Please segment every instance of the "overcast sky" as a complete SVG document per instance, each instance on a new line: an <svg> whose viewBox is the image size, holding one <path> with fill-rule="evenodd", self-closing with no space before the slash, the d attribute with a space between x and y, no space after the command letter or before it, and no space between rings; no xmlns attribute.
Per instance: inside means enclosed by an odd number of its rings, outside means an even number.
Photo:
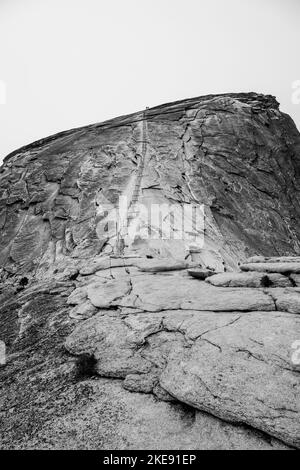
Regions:
<svg viewBox="0 0 300 470"><path fill-rule="evenodd" d="M0 160L8 153L23 145L59 131L101 121L170 101L211 93L253 91L275 94L280 102L282 110L291 114L300 130L300 99L292 103L293 85L300 78L299 50L300 44L300 0L42 0L0 0ZM6 84L6 100L3 94Z"/></svg>

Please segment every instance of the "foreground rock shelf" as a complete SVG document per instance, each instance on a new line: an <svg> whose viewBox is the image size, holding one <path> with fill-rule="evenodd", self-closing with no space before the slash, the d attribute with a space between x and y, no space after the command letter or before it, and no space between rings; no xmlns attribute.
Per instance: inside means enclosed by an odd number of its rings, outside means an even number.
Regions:
<svg viewBox="0 0 300 470"><path fill-rule="evenodd" d="M202 280L192 278L178 266L179 272L169 272L169 267L177 265L168 260L158 262L144 260L140 267L112 268L109 273L102 270L97 272L73 292L69 298L68 303L89 303L101 310L88 320L81 322L66 341L66 349L76 356L88 355L95 358L97 375L122 379L125 389L135 392L152 393L160 399L171 402L178 401L230 422L243 423L280 439L293 446L300 447L299 394L299 367L291 361L292 345L300 331L300 291L294 287L287 272L285 276L275 271L281 264L280 260L272 270L272 274L260 272L235 272L215 274ZM157 266L157 274L140 274L147 270L147 262L152 270ZM160 272L163 265L166 271Z"/></svg>

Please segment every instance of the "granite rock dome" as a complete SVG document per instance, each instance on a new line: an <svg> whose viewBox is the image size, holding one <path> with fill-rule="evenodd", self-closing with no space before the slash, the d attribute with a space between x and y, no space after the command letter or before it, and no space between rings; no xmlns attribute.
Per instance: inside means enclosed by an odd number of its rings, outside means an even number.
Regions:
<svg viewBox="0 0 300 470"><path fill-rule="evenodd" d="M0 257L1 273L0 338L5 357L0 366L0 408L3 433L0 448L167 448L172 449L203 448L299 448L299 364L291 359L295 342L299 338L300 288L300 135L291 118L279 110L279 104L273 96L251 93L205 96L162 105L141 112L54 135L17 150L6 157L0 171ZM193 207L203 215L203 226L198 230L188 222L177 237L178 226L174 222L184 208ZM145 217L141 208L151 209L164 206L163 220L168 222L168 235L161 231L161 223ZM120 205L125 200L125 217L114 224L112 216Z"/></svg>

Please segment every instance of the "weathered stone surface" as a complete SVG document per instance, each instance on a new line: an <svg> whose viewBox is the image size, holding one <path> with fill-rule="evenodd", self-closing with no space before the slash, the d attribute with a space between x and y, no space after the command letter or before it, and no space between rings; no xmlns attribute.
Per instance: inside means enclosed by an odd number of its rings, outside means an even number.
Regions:
<svg viewBox="0 0 300 470"><path fill-rule="evenodd" d="M131 315L125 318L97 315L78 326L67 339L66 346L71 353L79 355L87 353L93 354L97 361L96 369L99 376L125 378L124 387L130 390L146 393L155 393L155 387L157 383L175 399L229 421L242 422L283 440L291 445L300 446L299 438L300 414L298 397L299 391L299 368L291 362L292 343L296 340L300 325L300 320L295 316L279 312L226 313L169 311L152 314L147 313Z"/></svg>
<svg viewBox="0 0 300 470"><path fill-rule="evenodd" d="M300 262L300 257L298 256L288 256L274 257L254 256L249 258L245 261L248 263L278 263L289 262L287 263L294 262Z"/></svg>
<svg viewBox="0 0 300 470"><path fill-rule="evenodd" d="M236 289L232 290L227 290L223 289L218 295L218 291L203 292L203 296L192 300L187 300L181 303L181 308L186 309L220 311L252 311L261 310L263 311L274 310L274 305L271 299L267 297L264 293L253 290Z"/></svg>
<svg viewBox="0 0 300 470"><path fill-rule="evenodd" d="M207 278L207 282L215 286L226 287L287 287L292 286L291 281L287 277L277 273L266 274L266 273L257 272L253 272L231 273L222 273L214 275L211 277Z"/></svg>
<svg viewBox="0 0 300 470"><path fill-rule="evenodd" d="M295 288L291 289L276 289L269 294L274 298L277 310L289 312L295 314L300 314L300 293Z"/></svg>
<svg viewBox="0 0 300 470"><path fill-rule="evenodd" d="M89 285L87 289L87 295L91 302L95 307L102 308L109 308L115 300L117 303L117 299L121 298L126 295L127 295L131 288L129 281L123 280L111 280L97 283Z"/></svg>
<svg viewBox="0 0 300 470"><path fill-rule="evenodd" d="M226 327L226 336L220 328L206 333L203 341L196 341L192 347L174 350L160 379L160 384L172 395L185 403L223 418L230 421L245 422L293 445L300 447L299 375L294 372L288 353L297 334L295 328L299 331L300 323L292 317L274 313L271 318L262 314L242 316L238 321Z"/></svg>
<svg viewBox="0 0 300 470"><path fill-rule="evenodd" d="M127 392L117 380L98 379L96 380L86 380L73 384L56 396L56 408L45 425L39 427L34 434L17 440L13 447L17 449L45 449L58 450L62 449L115 450L131 450L172 449L176 450L193 449L206 450L215 449L220 450L224 449L237 450L242 449L257 450L285 450L290 449L279 441L243 426L234 426L219 419L180 404L160 402L149 395ZM60 411L63 403L64 413ZM73 405L76 398L76 406Z"/></svg>
<svg viewBox="0 0 300 470"><path fill-rule="evenodd" d="M271 263L254 263L242 264L239 268L243 271L255 271L262 272L279 273L283 273L287 274L292 273L296 273L294 274L300 273L300 262L285 262Z"/></svg>

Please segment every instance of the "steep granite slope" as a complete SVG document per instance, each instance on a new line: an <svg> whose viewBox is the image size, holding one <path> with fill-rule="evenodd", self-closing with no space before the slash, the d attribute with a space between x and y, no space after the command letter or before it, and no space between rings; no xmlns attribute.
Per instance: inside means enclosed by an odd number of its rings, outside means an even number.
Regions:
<svg viewBox="0 0 300 470"><path fill-rule="evenodd" d="M0 394L1 448L268 448L299 447L299 367L291 362L292 346L299 338L300 286L300 198L300 136L291 118L280 111L275 97L248 93L207 96L168 104L102 123L57 134L20 149L7 157L0 171L1 191L0 221L1 225L0 252L1 273L0 338L5 344L6 360L0 368L2 387ZM190 207L204 217L204 224L193 226ZM212 275L205 281L196 277L200 266ZM153 207L161 207L161 215L148 219ZM123 205L121 216L115 224L115 210ZM186 210L186 221L179 231L181 213Z"/></svg>
<svg viewBox="0 0 300 470"><path fill-rule="evenodd" d="M206 217L206 247L211 247L230 263L254 254L275 255L299 253L299 205L300 139L298 131L290 118L279 111L274 97L251 94L203 97L161 106L132 115L50 137L13 153L5 159L1 172L1 264L10 272L42 272L61 257L86 257L101 253L103 242L96 234L97 223L103 218L102 204L108 201L113 205L118 204L118 198L134 185L141 157L143 130L143 120L147 120L147 160L141 185L141 196L146 200L178 204L193 202L203 204Z"/></svg>

